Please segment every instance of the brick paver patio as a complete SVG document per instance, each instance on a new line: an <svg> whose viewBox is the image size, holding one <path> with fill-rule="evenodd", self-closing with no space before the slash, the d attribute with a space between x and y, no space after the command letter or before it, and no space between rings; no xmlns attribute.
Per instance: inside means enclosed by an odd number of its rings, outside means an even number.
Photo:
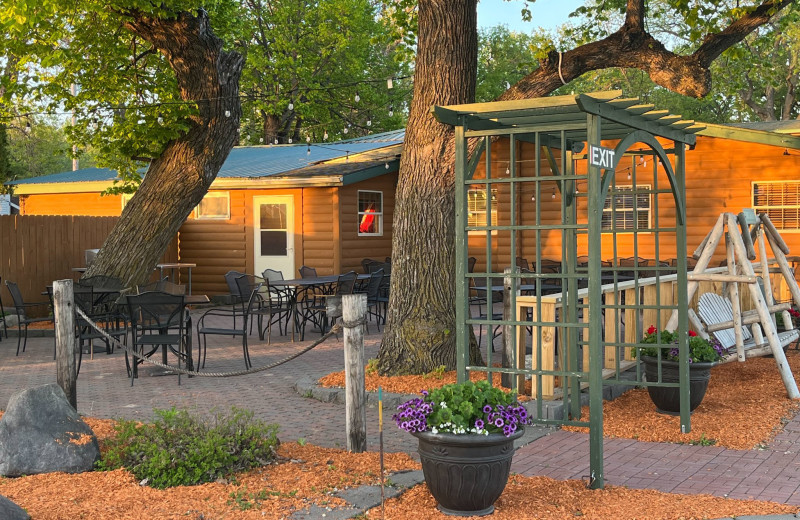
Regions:
<svg viewBox="0 0 800 520"><path fill-rule="evenodd" d="M259 419L280 424L279 439L290 443L301 437L316 445L344 448L345 442L344 405L322 402L301 396L292 387L302 377L316 378L333 371L343 370L343 342L332 338L312 351L275 369L260 373L228 378L182 378L182 385L178 385L176 376L155 376L156 369L145 364L132 388L125 372L124 354L118 351L110 355L98 352L92 361L85 357L78 383L78 407L81 414L103 418L152 419L154 408L184 407L203 412L236 406L252 410ZM762 450L739 451L716 447L652 443L621 439L606 439L604 445L606 484L687 494L704 493L734 498L757 499L800 505L800 417L789 422L769 447ZM511 470L524 475L541 475L559 479L589 479L588 434L556 431L518 449ZM0 342L0 408L5 408L10 395L19 389L55 382L52 337L29 337L27 351L15 358L16 338L11 337ZM209 340L206 370L216 372L238 371L244 368L240 342L233 338L212 336ZM319 336L311 332L304 342L291 342L273 332L272 343L268 345L251 336L251 357L254 368L274 362L298 351ZM385 410L384 444L387 451L416 452L416 439L396 428L390 420L392 410ZM378 413L374 406L368 412L368 450L378 450ZM366 357L375 357L380 339L373 326L366 340Z"/></svg>

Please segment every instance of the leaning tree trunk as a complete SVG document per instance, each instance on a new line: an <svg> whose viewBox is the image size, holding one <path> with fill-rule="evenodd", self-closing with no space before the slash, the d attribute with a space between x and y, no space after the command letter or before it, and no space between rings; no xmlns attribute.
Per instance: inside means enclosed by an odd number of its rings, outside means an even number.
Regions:
<svg viewBox="0 0 800 520"><path fill-rule="evenodd" d="M223 42L211 32L207 14L201 9L196 17L184 11L172 19L152 18L136 11L128 13L131 17L125 28L147 41L165 55L175 73L183 101L198 103L198 114L190 119L191 126L184 136L167 144L161 156L152 161L137 192L125 207L119 220L105 241L96 259L84 276L108 275L120 278L126 286L146 281L160 258L193 208L201 201L236 141L241 111L239 96L239 80L244 59L238 53L223 51Z"/></svg>
<svg viewBox="0 0 800 520"><path fill-rule="evenodd" d="M391 292L387 322L379 355L379 370L383 373L427 373L442 365L454 369L456 359L454 253L455 219L453 129L436 121L430 113L431 106L474 102L477 55L477 27L476 0L419 0L419 27L413 98L405 138L395 202L395 219L393 227ZM481 358L474 344L471 353L474 363Z"/></svg>

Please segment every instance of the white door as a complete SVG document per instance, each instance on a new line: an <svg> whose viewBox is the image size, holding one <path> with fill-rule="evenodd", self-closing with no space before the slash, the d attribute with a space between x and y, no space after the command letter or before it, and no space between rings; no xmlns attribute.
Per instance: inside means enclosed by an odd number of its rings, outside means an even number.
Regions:
<svg viewBox="0 0 800 520"><path fill-rule="evenodd" d="M255 263L255 274L260 276L265 268L274 269L282 272L285 279L296 278L294 254L294 200L292 195L254 196Z"/></svg>

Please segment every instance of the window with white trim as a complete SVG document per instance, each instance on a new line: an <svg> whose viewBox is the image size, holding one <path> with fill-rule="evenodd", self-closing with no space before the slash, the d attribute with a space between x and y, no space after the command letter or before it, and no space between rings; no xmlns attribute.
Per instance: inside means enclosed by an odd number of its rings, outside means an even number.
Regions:
<svg viewBox="0 0 800 520"><path fill-rule="evenodd" d="M780 230L796 231L800 230L800 181L761 181L752 183L752 206L755 212L767 214L776 228Z"/></svg>
<svg viewBox="0 0 800 520"><path fill-rule="evenodd" d="M208 192L201 201L195 208L195 219L210 219L225 220L230 219L230 201L229 192Z"/></svg>
<svg viewBox="0 0 800 520"><path fill-rule="evenodd" d="M618 193L609 193L604 202L602 218L602 230L611 230L614 223L617 231L624 231L645 230L650 228L651 216L651 193L633 193L634 186L619 186L615 187ZM636 185L637 192L650 190L651 185Z"/></svg>
<svg viewBox="0 0 800 520"><path fill-rule="evenodd" d="M358 236L383 236L383 195L381 191L364 191L358 190Z"/></svg>
<svg viewBox="0 0 800 520"><path fill-rule="evenodd" d="M493 188L490 192L485 188L469 188L467 195L468 208L467 225L470 227L479 227L487 225L487 210L489 207L487 193L491 193L491 225L496 227L498 220L497 190ZM483 231L470 231L470 233L486 233Z"/></svg>

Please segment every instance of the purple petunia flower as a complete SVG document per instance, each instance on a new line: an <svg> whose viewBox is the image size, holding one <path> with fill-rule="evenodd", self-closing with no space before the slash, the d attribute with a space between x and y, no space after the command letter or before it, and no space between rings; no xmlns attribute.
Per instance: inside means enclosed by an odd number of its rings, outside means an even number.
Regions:
<svg viewBox="0 0 800 520"><path fill-rule="evenodd" d="M483 408L483 412L488 414L488 413L492 412L492 406L487 404Z"/></svg>
<svg viewBox="0 0 800 520"><path fill-rule="evenodd" d="M484 427L484 421L480 419L477 419L475 422L475 428L482 430Z"/></svg>
<svg viewBox="0 0 800 520"><path fill-rule="evenodd" d="M502 418L499 417L495 419L494 423L497 428L502 427L504 424L504 422Z"/></svg>

